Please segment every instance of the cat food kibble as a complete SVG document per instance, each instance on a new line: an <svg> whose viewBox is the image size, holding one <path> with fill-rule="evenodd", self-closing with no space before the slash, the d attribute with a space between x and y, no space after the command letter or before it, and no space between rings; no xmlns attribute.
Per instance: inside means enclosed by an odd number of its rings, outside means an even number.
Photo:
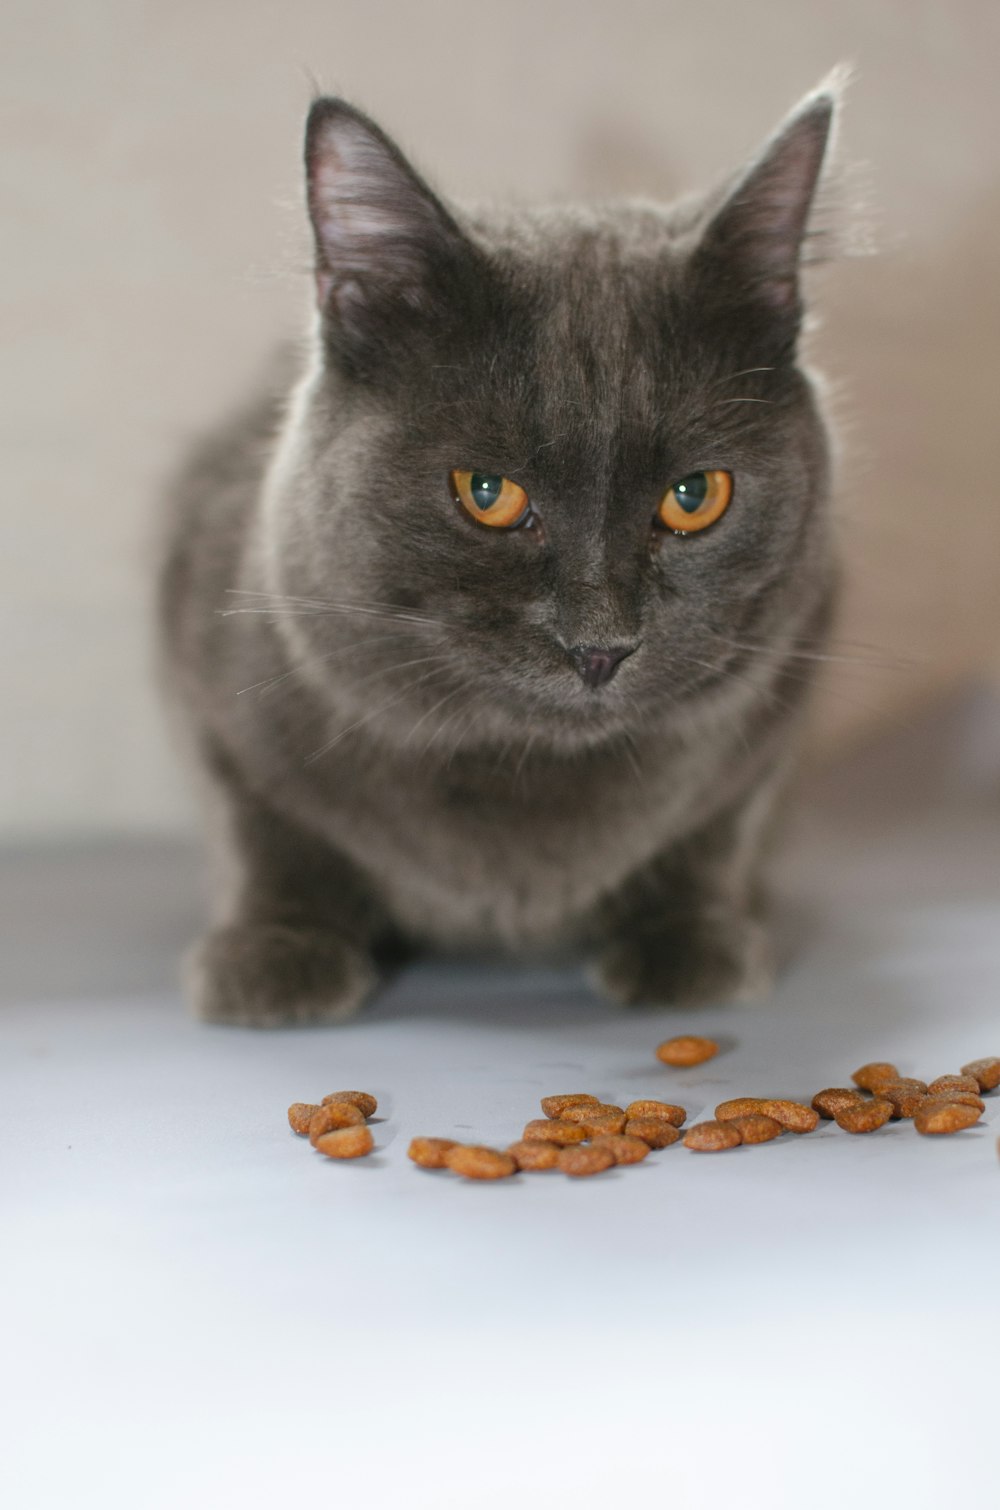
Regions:
<svg viewBox="0 0 1000 1510"><path fill-rule="evenodd" d="M893 1115L894 1108L889 1101L874 1098L870 1100L860 1100L854 1103L844 1105L834 1112L834 1119L837 1125L848 1133L866 1133L874 1131L885 1125Z"/></svg>
<svg viewBox="0 0 1000 1510"><path fill-rule="evenodd" d="M583 1142L587 1136L584 1125L560 1119L551 1119L543 1118L530 1120L523 1129L522 1141L541 1140L565 1146Z"/></svg>
<svg viewBox="0 0 1000 1510"><path fill-rule="evenodd" d="M599 1097L586 1093L570 1093L543 1097L540 1104L546 1117L554 1118L562 1118L567 1108L580 1105L589 1105L593 1106L599 1104Z"/></svg>
<svg viewBox="0 0 1000 1510"><path fill-rule="evenodd" d="M662 1062L675 1067L689 1067L699 1065L714 1057L718 1051L718 1043L708 1038L690 1035L683 1035L662 1042L656 1049L656 1057Z"/></svg>
<svg viewBox="0 0 1000 1510"><path fill-rule="evenodd" d="M973 1126L979 1119L980 1113L976 1108L953 1102L940 1103L931 1101L918 1109L914 1117L914 1125L918 1133L927 1135L936 1134L950 1134Z"/></svg>
<svg viewBox="0 0 1000 1510"><path fill-rule="evenodd" d="M817 1111L800 1103L787 1100L763 1099L757 1109L758 1113L772 1118L780 1123L785 1129L799 1134L811 1132L818 1126L819 1116Z"/></svg>
<svg viewBox="0 0 1000 1510"><path fill-rule="evenodd" d="M330 1158L339 1159L351 1159L367 1155L373 1150L374 1143L371 1131L362 1121L360 1125L348 1126L323 1133L315 1141L316 1150Z"/></svg>
<svg viewBox="0 0 1000 1510"><path fill-rule="evenodd" d="M362 1091L339 1091L322 1097L322 1104L326 1105L336 1102L345 1102L356 1106L367 1120L375 1114L378 1104L376 1098L370 1094Z"/></svg>
<svg viewBox="0 0 1000 1510"><path fill-rule="evenodd" d="M583 1124L599 1115L624 1113L622 1108L616 1104L595 1101L584 1103L574 1104L566 1107L561 1114L561 1120Z"/></svg>
<svg viewBox="0 0 1000 1510"><path fill-rule="evenodd" d="M507 1177L516 1173L517 1165L512 1155L486 1146L457 1144L445 1153L445 1167L469 1179L489 1180Z"/></svg>
<svg viewBox="0 0 1000 1510"><path fill-rule="evenodd" d="M973 1061L961 1067L961 1074L971 1076L976 1079L980 1092L992 1091L1000 1085L1000 1057L989 1057Z"/></svg>
<svg viewBox="0 0 1000 1510"><path fill-rule="evenodd" d="M684 1146L696 1151L720 1151L739 1146L742 1140L738 1131L730 1122L706 1121L694 1125L688 1130L684 1138Z"/></svg>
<svg viewBox="0 0 1000 1510"><path fill-rule="evenodd" d="M686 1119L686 1112L683 1107L657 1100L646 1099L633 1101L625 1109L627 1119L638 1118L655 1117L662 1118L670 1122L675 1126L680 1127Z"/></svg>
<svg viewBox="0 0 1000 1510"><path fill-rule="evenodd" d="M785 1129L780 1122L766 1115L760 1114L751 1114L734 1118L726 1124L737 1131L743 1144L747 1145L768 1142L781 1135Z"/></svg>
<svg viewBox="0 0 1000 1510"><path fill-rule="evenodd" d="M651 1145L640 1137L626 1134L602 1135L593 1140L592 1147L606 1149L611 1153L615 1163L625 1165L640 1162L649 1154ZM675 1132L675 1138L680 1135Z"/></svg>
<svg viewBox="0 0 1000 1510"><path fill-rule="evenodd" d="M811 1106L822 1117L829 1120L834 1118L837 1110L847 1105L861 1101L863 1097L859 1090L844 1088L830 1088L817 1093L812 1099Z"/></svg>
<svg viewBox="0 0 1000 1510"><path fill-rule="evenodd" d="M719 1104L715 1110L715 1120L720 1121L728 1121L740 1116L751 1115L760 1113L761 1107L761 1098L751 1097L741 1097L727 1100Z"/></svg>
<svg viewBox="0 0 1000 1510"><path fill-rule="evenodd" d="M971 1075L943 1075L930 1082L927 1088L928 1094L933 1095L955 1092L969 1092L975 1094L979 1093L978 1081Z"/></svg>
<svg viewBox="0 0 1000 1510"><path fill-rule="evenodd" d="M312 1116L320 1109L318 1105L303 1103L293 1103L288 1109L288 1122L294 1132L303 1136L309 1133L309 1124Z"/></svg>
<svg viewBox="0 0 1000 1510"><path fill-rule="evenodd" d="M310 1120L308 1130L310 1140L315 1147L319 1136L335 1130L364 1124L365 1118L359 1108L348 1102L332 1102L326 1105L321 1105Z"/></svg>
<svg viewBox="0 0 1000 1510"><path fill-rule="evenodd" d="M595 1114L579 1124L584 1130L587 1137L591 1139L603 1134L617 1134L624 1131L627 1121L624 1110L620 1108L595 1110Z"/></svg>
<svg viewBox="0 0 1000 1510"><path fill-rule="evenodd" d="M857 1086L864 1090L877 1094L881 1085L885 1083L899 1078L899 1072L895 1065L887 1062L873 1062L864 1065L854 1072L851 1078Z"/></svg>
<svg viewBox="0 0 1000 1510"><path fill-rule="evenodd" d="M551 1169L557 1166L560 1152L560 1144L540 1139L525 1139L511 1144L506 1151L515 1161L519 1169L526 1171L538 1171Z"/></svg>
<svg viewBox="0 0 1000 1510"><path fill-rule="evenodd" d="M945 1091L934 1095L929 1094L921 1102L921 1108L926 1108L929 1104L945 1102L975 1107L981 1115L986 1110L984 1100L977 1094L966 1091Z"/></svg>
<svg viewBox="0 0 1000 1510"><path fill-rule="evenodd" d="M587 1145L564 1148L560 1151L558 1158L558 1168L565 1174L576 1177L582 1177L597 1174L613 1166L616 1161L614 1155L607 1146L599 1143L591 1143Z"/></svg>
<svg viewBox="0 0 1000 1510"><path fill-rule="evenodd" d="M663 1148L671 1145L679 1139L680 1132L677 1126L664 1117L639 1117L627 1119L624 1124L624 1135L639 1138L651 1148Z"/></svg>
<svg viewBox="0 0 1000 1510"><path fill-rule="evenodd" d="M454 1140L437 1137L416 1136L411 1140L408 1150L408 1158L421 1167L431 1169L440 1169L446 1167L445 1154L456 1145Z"/></svg>
<svg viewBox="0 0 1000 1510"><path fill-rule="evenodd" d="M906 1078L901 1078L881 1085L877 1096L892 1103L894 1119L911 1119L928 1092L925 1082Z"/></svg>

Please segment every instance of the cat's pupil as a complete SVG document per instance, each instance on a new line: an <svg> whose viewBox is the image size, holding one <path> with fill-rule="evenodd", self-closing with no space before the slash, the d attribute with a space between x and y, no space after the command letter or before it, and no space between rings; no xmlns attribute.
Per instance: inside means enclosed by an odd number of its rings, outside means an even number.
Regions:
<svg viewBox="0 0 1000 1510"><path fill-rule="evenodd" d="M503 477L492 475L473 473L470 479L470 490L474 502L480 510L487 510L499 499L503 486Z"/></svg>
<svg viewBox="0 0 1000 1510"><path fill-rule="evenodd" d="M674 492L677 502L685 512L694 514L704 502L708 489L708 479L706 473L696 473L684 478L675 485Z"/></svg>

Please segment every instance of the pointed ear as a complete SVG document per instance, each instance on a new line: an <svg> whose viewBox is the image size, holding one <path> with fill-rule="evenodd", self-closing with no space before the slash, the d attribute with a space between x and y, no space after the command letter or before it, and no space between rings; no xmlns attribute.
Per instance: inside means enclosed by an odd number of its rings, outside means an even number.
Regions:
<svg viewBox="0 0 1000 1510"><path fill-rule="evenodd" d="M430 304L466 242L453 219L387 136L363 114L339 99L319 98L311 106L306 128L305 157L308 209L314 235L316 295L319 308L350 337L362 338L388 307L418 311Z"/></svg>
<svg viewBox="0 0 1000 1510"><path fill-rule="evenodd" d="M797 107L710 216L691 261L736 302L756 304L783 323L782 316L797 326L800 313L799 270L811 212L844 79L843 73L836 73Z"/></svg>

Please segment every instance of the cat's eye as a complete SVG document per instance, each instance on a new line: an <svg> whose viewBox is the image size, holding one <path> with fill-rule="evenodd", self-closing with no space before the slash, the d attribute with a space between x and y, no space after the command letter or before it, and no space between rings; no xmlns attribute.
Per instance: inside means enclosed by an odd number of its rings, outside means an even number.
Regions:
<svg viewBox="0 0 1000 1510"><path fill-rule="evenodd" d="M657 509L656 523L681 535L701 531L717 521L729 506L733 490L733 475L724 469L691 473L673 485L662 498Z"/></svg>
<svg viewBox="0 0 1000 1510"><path fill-rule="evenodd" d="M527 494L520 486L503 476L469 471L453 470L449 475L452 496L473 519L492 527L511 529L526 523L530 517L530 506Z"/></svg>

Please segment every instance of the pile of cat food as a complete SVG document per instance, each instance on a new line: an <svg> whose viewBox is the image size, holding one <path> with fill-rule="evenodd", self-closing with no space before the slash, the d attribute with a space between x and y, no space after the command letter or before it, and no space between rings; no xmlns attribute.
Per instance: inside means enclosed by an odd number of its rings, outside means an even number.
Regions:
<svg viewBox="0 0 1000 1510"><path fill-rule="evenodd" d="M319 1104L293 1103L288 1109L288 1122L294 1132L302 1136L308 1136L311 1144L321 1154L334 1159L351 1159L364 1156L372 1152L375 1143L367 1123L377 1110L377 1099L364 1091L337 1091L324 1097Z"/></svg>
<svg viewBox="0 0 1000 1510"><path fill-rule="evenodd" d="M614 1166L639 1162L651 1152L681 1141L690 1151L711 1152L764 1143L788 1133L800 1135L814 1131L822 1118L833 1121L844 1131L856 1134L874 1131L892 1120L912 1119L917 1131L926 1135L951 1134L974 1125L986 1108L981 1096L1000 1085L1000 1058L986 1058L964 1065L959 1075L943 1075L929 1083L902 1075L888 1062L866 1064L853 1073L854 1087L821 1089L809 1105L786 1099L738 1096L717 1105L714 1118L695 1124L680 1134L687 1115L684 1107L660 1100L641 1100L622 1107L582 1092L542 1097L544 1117L527 1122L520 1139L503 1150L436 1137L416 1137L409 1143L409 1158L423 1169L446 1169L470 1179L491 1180L526 1172L557 1170L574 1177L594 1175ZM713 1040L687 1036L662 1043L656 1052L661 1062L680 1068L704 1063L719 1051Z"/></svg>
<svg viewBox="0 0 1000 1510"><path fill-rule="evenodd" d="M959 1074L944 1074L929 1083L900 1074L896 1066L887 1062L866 1063L852 1074L853 1086L821 1089L808 1104L780 1098L738 1097L720 1102L713 1118L693 1125L681 1134L687 1115L684 1106L657 1099L636 1100L623 1107L582 1091L542 1097L543 1117L527 1121L520 1138L503 1150L439 1137L415 1136L409 1145L408 1156L420 1168L451 1171L472 1180L493 1180L524 1172L556 1170L576 1178L643 1161L649 1153L681 1141L690 1151L713 1152L768 1142L787 1133L802 1135L814 1131L822 1118L853 1134L873 1132L891 1120L911 1120L921 1135L950 1135L975 1125L986 1108L982 1097L1000 1087L1000 1056L965 1063ZM295 1103L287 1110L292 1131L308 1137L315 1150L332 1159L352 1159L371 1153L374 1145L368 1122L378 1108L375 1097L364 1091L338 1091L324 1097L319 1104ZM658 1045L656 1057L670 1067L687 1068L704 1063L718 1053L718 1044L706 1038L685 1035Z"/></svg>

